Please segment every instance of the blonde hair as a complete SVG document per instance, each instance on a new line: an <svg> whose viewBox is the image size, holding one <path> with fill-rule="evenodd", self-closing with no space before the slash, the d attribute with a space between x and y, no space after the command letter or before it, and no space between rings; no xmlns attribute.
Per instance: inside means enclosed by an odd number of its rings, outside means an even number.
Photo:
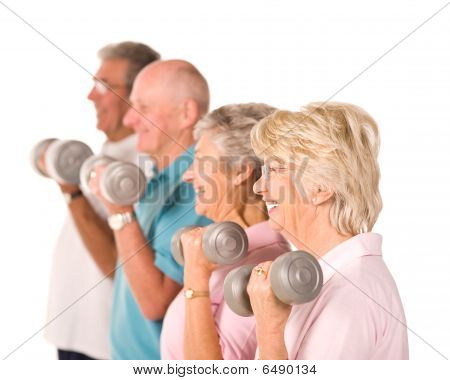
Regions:
<svg viewBox="0 0 450 380"><path fill-rule="evenodd" d="M379 191L379 182L380 174L377 158L380 144L377 124L369 114L361 108L351 104L335 102L328 103L311 103L298 112L278 111L262 120L254 127L251 133L252 146L258 156L265 159L273 159L285 162L294 162L297 166L305 163L302 178L307 193L318 189L329 190L334 193L330 213L330 222L339 233L355 235L364 232L371 231L382 208L382 200Z"/></svg>

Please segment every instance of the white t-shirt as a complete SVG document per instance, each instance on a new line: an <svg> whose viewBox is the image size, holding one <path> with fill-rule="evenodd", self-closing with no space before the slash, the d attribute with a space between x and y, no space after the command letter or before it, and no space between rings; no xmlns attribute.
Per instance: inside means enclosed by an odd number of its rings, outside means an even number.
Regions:
<svg viewBox="0 0 450 380"><path fill-rule="evenodd" d="M80 237L72 217L69 212L57 241L54 253L50 282L47 323L49 323L45 330L45 338L60 349L79 352L97 359L106 359L110 358L109 339L109 326L113 287L113 280L105 277L95 263ZM139 156L136 150L137 136L133 134L120 141L116 142L105 142L100 153L119 160L135 163L145 170L147 176L152 172L152 161L147 157ZM100 216L105 220L107 216L106 211L97 199L86 190L82 189L89 202Z"/></svg>

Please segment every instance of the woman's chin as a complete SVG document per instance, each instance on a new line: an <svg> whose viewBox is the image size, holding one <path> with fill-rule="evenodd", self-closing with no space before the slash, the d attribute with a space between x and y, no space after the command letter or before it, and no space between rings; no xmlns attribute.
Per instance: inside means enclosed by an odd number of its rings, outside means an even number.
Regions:
<svg viewBox="0 0 450 380"><path fill-rule="evenodd" d="M207 216L206 213L207 213L207 209L204 204L203 204L197 200L196 199L195 210L198 215Z"/></svg>
<svg viewBox="0 0 450 380"><path fill-rule="evenodd" d="M277 231L281 231L283 228L281 224L277 219L277 218L272 215L269 215L269 225L272 229Z"/></svg>

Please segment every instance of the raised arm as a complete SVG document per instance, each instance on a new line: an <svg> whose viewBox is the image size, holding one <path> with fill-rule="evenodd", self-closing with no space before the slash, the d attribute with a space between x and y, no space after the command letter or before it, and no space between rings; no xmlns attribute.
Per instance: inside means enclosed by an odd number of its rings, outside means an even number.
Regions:
<svg viewBox="0 0 450 380"><path fill-rule="evenodd" d="M210 296L201 296L185 300L184 358L184 359L207 360L222 360L223 356L218 333L216 329L214 317L213 316ZM201 245L203 229L198 228L189 231L182 235L182 240L185 264L184 275L185 285L185 289L192 289L197 292L203 292L203 294L209 292L209 282L212 272L217 266L207 261L203 253Z"/></svg>
<svg viewBox="0 0 450 380"><path fill-rule="evenodd" d="M105 276L113 277L115 268L117 263L117 252L114 239L114 235L106 221L99 216L88 201L84 196L78 196L69 203L68 207L80 236L83 242L94 261ZM60 185L62 191L68 193L72 193L79 190L78 186L72 185Z"/></svg>
<svg viewBox="0 0 450 380"><path fill-rule="evenodd" d="M181 289L180 285L168 276L161 272L159 268L155 266L155 254L151 246L151 242L148 242L142 231L138 222L135 220L114 233L121 264L122 264L129 284L142 313L147 319L154 320L159 320L163 318L169 305ZM132 211L131 207L128 211Z"/></svg>
<svg viewBox="0 0 450 380"><path fill-rule="evenodd" d="M259 351L259 359L268 360L288 360L288 355L284 338L284 331L292 306L283 304L276 298L271 289L269 277L271 262L268 261L257 265L263 269L258 273L253 269L247 288L247 289L256 321L256 334Z"/></svg>

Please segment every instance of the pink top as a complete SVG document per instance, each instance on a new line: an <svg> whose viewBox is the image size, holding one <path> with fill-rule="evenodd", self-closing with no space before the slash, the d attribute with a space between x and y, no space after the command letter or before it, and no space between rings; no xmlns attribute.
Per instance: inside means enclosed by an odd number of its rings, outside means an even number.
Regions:
<svg viewBox="0 0 450 380"><path fill-rule="evenodd" d="M264 261L273 260L281 254L291 250L289 245L280 234L274 231L269 227L268 222L262 222L246 229L249 243L249 254L245 260L234 265L221 267L214 271L209 282L211 304L217 330L224 359L242 359L249 360L254 359L256 350L255 317L242 317L237 315L228 308L223 297L223 284L225 277L233 268L247 264L257 264ZM180 292L169 307L164 319L161 337L161 359L175 359L180 360L184 358L183 351L184 321L185 313L185 300L182 292Z"/></svg>
<svg viewBox="0 0 450 380"><path fill-rule="evenodd" d="M408 345L405 315L396 285L381 255L381 235L373 233L366 233L357 235L333 248L319 260L324 274L324 284L319 297L307 304L294 306L287 323L284 336L289 359L408 359Z"/></svg>

